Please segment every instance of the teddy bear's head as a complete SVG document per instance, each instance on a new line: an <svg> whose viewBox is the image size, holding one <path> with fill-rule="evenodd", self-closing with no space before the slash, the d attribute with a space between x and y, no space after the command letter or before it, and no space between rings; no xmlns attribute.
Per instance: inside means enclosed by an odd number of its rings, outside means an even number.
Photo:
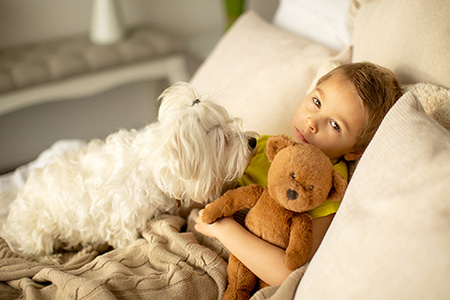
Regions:
<svg viewBox="0 0 450 300"><path fill-rule="evenodd" d="M278 201L281 205L290 210L298 212L303 212L308 211L320 205L326 200L341 200L347 187L347 183L343 176L335 170L329 158L318 148L306 143L297 143L286 137L281 135L273 137L268 140L266 151L267 156L271 164L268 174L268 187L270 196Z"/></svg>

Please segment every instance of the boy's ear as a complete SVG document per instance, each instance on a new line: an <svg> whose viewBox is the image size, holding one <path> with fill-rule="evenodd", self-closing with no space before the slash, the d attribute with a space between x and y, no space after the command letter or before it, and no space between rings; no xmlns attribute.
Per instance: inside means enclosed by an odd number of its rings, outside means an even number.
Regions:
<svg viewBox="0 0 450 300"><path fill-rule="evenodd" d="M286 147L295 145L296 143L285 135L277 135L279 136L275 136L268 139L266 147L266 154L269 161L272 162L277 153Z"/></svg>

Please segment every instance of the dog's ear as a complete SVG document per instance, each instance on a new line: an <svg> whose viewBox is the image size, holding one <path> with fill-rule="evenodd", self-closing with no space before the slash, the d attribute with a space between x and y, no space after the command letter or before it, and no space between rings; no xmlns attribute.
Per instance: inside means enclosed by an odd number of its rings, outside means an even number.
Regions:
<svg viewBox="0 0 450 300"><path fill-rule="evenodd" d="M277 135L279 136L275 136L268 139L266 149L266 155L270 162L272 162L277 153L286 147L295 145L296 143L285 135Z"/></svg>
<svg viewBox="0 0 450 300"><path fill-rule="evenodd" d="M196 122L189 122L189 119L193 117L185 113L186 121L172 119L173 123L164 122L164 128L161 132L165 133L163 138L162 136L161 153L163 157L164 163L173 175L184 180L189 180L197 178L203 172L199 168L204 165L198 161L199 159L206 160L205 154L207 145L203 132L191 124L196 124Z"/></svg>

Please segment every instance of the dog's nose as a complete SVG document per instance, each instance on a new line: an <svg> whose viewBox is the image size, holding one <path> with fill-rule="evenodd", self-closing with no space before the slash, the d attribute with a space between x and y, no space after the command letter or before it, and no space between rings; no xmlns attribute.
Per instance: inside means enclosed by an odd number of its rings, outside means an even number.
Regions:
<svg viewBox="0 0 450 300"><path fill-rule="evenodd" d="M248 139L248 143L249 147L251 150L255 149L256 145L257 145L257 141L256 138L252 137Z"/></svg>
<svg viewBox="0 0 450 300"><path fill-rule="evenodd" d="M298 197L298 193L294 190L288 189L286 192L286 194L288 198L288 199L292 200L296 200Z"/></svg>

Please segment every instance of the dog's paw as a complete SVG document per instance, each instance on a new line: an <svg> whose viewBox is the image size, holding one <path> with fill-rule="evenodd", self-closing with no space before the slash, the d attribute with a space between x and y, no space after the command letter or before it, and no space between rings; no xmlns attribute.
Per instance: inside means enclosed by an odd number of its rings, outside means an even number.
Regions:
<svg viewBox="0 0 450 300"><path fill-rule="evenodd" d="M39 257L36 258L37 261L43 264L50 265L61 265L63 262L62 258L62 254L56 253L54 254L52 254Z"/></svg>

